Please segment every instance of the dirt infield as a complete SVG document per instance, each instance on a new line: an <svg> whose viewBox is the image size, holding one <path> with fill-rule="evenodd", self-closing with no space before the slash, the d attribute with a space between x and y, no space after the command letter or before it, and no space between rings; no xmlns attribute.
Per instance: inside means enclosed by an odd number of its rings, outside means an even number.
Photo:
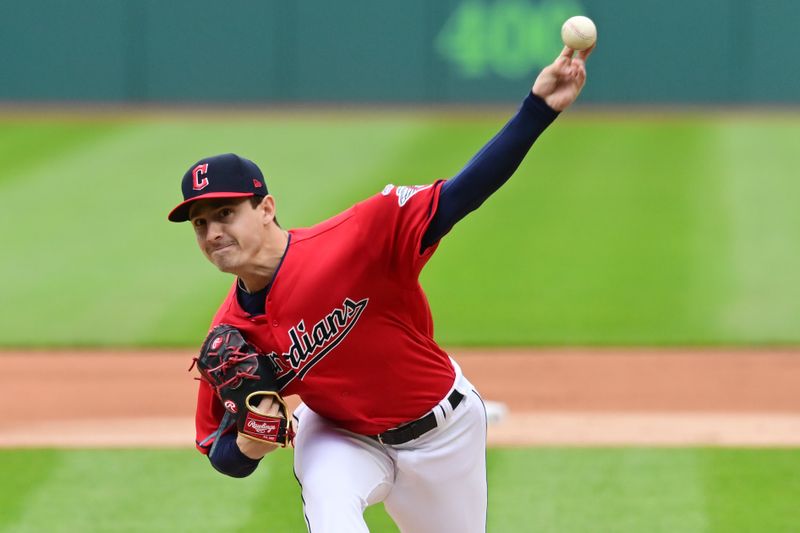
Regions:
<svg viewBox="0 0 800 533"><path fill-rule="evenodd" d="M800 446L800 350L687 350L597 349L496 350L454 349L450 351L488 402L494 418L488 430L491 445L681 445ZM5 370L0 376L0 447L44 446L48 447L193 446L193 415L196 385L188 371L192 355L190 351L119 351L110 353L61 351L57 352L0 352Z"/></svg>

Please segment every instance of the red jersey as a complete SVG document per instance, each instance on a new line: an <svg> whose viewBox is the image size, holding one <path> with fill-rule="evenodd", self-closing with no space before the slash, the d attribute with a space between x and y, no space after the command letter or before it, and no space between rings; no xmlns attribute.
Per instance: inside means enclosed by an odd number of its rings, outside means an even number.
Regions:
<svg viewBox="0 0 800 533"><path fill-rule="evenodd" d="M433 324L429 306L417 277L438 245L433 245L420 252L422 238L437 207L442 181L432 185L408 187L387 186L382 192L313 227L290 231L289 245L266 297L265 314L252 317L238 305L235 283L214 317L212 327L225 322L239 328L247 339L269 357L285 396L296 394L314 411L348 430L362 434L377 434L426 414L447 394L456 376L448 356L433 340ZM198 448L206 454L225 411L210 386L201 380L196 417Z"/></svg>

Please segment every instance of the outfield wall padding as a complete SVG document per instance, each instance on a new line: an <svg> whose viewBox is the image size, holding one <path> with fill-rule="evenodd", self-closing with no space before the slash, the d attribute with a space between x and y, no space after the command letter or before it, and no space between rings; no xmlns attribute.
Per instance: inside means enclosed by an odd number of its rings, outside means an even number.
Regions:
<svg viewBox="0 0 800 533"><path fill-rule="evenodd" d="M560 24L571 14L586 14L597 22L600 44L590 63L590 80L582 101L600 103L793 103L800 101L800 69L794 56L800 3L787 0L704 0L675 0L671 2L648 0L434 0L323 2L260 0L171 0L84 0L75 3L58 0L1 0L0 5L0 44L3 50L0 102L53 101L274 103L279 102L504 102L520 100L537 71L558 53Z"/></svg>

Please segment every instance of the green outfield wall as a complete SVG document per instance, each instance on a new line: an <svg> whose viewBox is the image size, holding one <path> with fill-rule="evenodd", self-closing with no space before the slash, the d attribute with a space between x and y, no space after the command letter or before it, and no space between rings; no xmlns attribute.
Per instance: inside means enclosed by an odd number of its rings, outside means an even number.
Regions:
<svg viewBox="0 0 800 533"><path fill-rule="evenodd" d="M592 79L581 101L604 103L797 103L800 99L800 73L794 53L800 2L785 0L675 0L671 2L640 0L412 0L391 3L362 0L342 2L254 0L171 0L83 0L77 3L60 0L1 0L0 5L0 43L2 47L0 101L221 102L429 102L516 101L539 68L550 61L560 48L559 30L564 18L585 13L598 23L600 45L592 59Z"/></svg>

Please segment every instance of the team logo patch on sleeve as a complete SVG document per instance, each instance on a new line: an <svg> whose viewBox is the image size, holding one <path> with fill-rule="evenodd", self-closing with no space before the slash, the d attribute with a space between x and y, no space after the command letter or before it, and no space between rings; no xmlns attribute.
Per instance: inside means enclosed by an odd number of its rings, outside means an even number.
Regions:
<svg viewBox="0 0 800 533"><path fill-rule="evenodd" d="M416 194L421 191L431 188L433 185L429 184L429 185L401 186L396 188L396 195L398 199L398 205L402 207Z"/></svg>

